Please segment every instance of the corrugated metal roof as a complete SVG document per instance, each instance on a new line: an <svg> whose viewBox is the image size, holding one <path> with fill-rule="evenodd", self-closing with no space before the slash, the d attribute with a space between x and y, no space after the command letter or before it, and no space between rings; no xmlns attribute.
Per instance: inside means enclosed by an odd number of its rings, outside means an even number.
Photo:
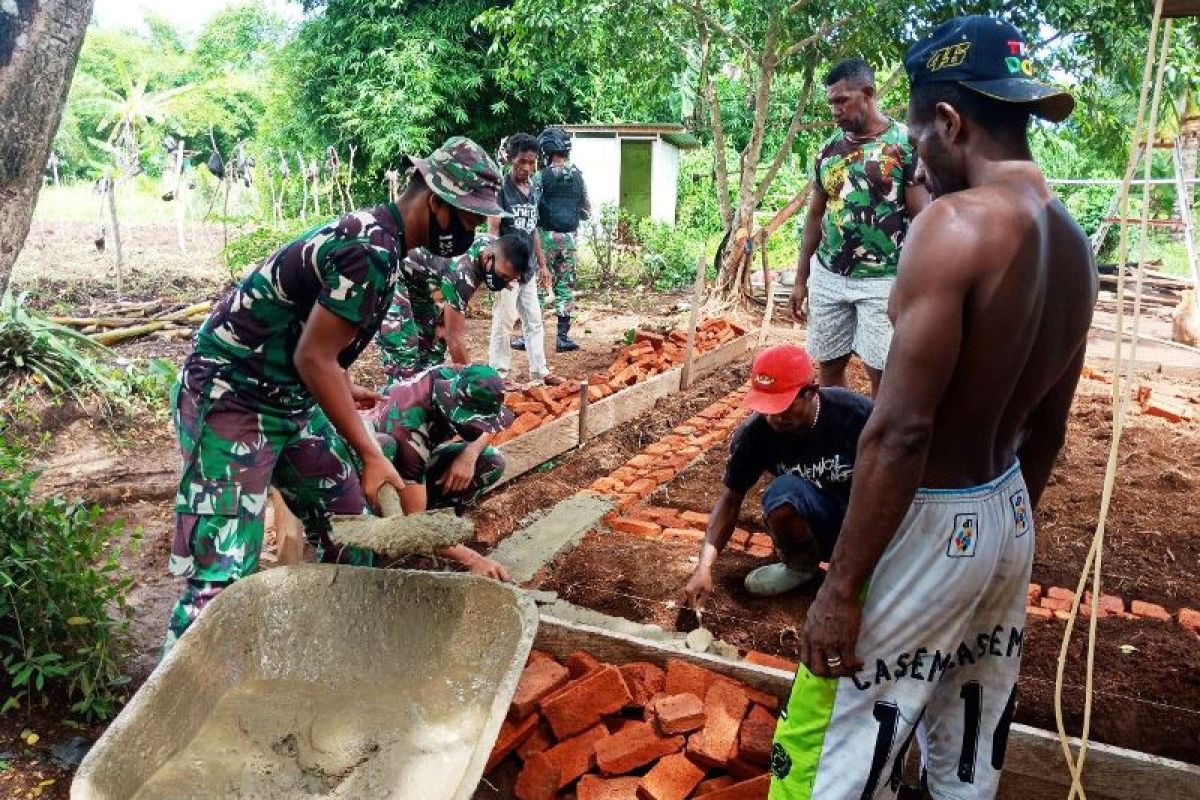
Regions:
<svg viewBox="0 0 1200 800"><path fill-rule="evenodd" d="M701 142L688 130L683 125L662 123L629 123L607 124L597 123L595 124L570 124L561 126L564 130L575 133L611 133L618 136L627 135L661 136L664 140L682 149L689 149L699 147Z"/></svg>

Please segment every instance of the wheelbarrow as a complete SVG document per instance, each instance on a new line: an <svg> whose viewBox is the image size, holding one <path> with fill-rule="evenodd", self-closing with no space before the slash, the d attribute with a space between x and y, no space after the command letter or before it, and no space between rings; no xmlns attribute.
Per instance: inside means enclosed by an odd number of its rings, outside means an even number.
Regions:
<svg viewBox="0 0 1200 800"><path fill-rule="evenodd" d="M135 800L197 798L418 798L430 800L472 797L537 632L537 611L532 601L505 585L468 575L310 564L273 569L239 581L221 593L156 669L84 759L70 788L73 800Z"/></svg>

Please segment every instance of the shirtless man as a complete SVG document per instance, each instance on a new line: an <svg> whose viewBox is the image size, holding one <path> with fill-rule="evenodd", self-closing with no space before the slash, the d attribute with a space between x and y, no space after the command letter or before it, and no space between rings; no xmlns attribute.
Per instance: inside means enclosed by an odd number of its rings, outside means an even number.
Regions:
<svg viewBox="0 0 1200 800"><path fill-rule="evenodd" d="M770 798L842 800L893 796L915 730L924 753L931 796L967 800L995 797L1013 710L1034 545L1032 517L1065 436L1069 409L1081 369L1098 281L1087 238L1050 191L1029 150L1027 131L1030 114L1060 122L1074 107L1071 96L1035 81L1023 38L1013 25L975 15L950 20L908 52L905 62L912 88L907 124L921 163L918 173L936 200L914 221L903 249L891 309L896 331L875 407L860 439L849 506L825 582L810 609L800 646L802 665L775 737Z"/></svg>

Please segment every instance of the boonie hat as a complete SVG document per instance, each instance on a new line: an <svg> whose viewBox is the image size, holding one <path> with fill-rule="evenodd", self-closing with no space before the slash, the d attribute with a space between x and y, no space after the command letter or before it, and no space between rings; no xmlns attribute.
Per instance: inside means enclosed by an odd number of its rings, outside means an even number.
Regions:
<svg viewBox="0 0 1200 800"><path fill-rule="evenodd" d="M434 380L433 399L438 408L456 429L492 433L497 433L512 424L515 415L503 404L505 392L503 380L495 369L489 366L474 364L461 368L456 376L446 380Z"/></svg>
<svg viewBox="0 0 1200 800"><path fill-rule="evenodd" d="M424 177L429 188L442 199L451 205L476 214L493 217L508 217L512 215L499 205L498 196L501 186L500 169L492 158L477 144L467 137L453 136L426 158L405 156L404 166L414 166Z"/></svg>
<svg viewBox="0 0 1200 800"><path fill-rule="evenodd" d="M780 344L767 348L757 355L752 364L749 391L742 403L743 407L765 414L778 414L787 409L794 401L800 389L813 383L815 371L811 358L803 348L789 344Z"/></svg>
<svg viewBox="0 0 1200 800"><path fill-rule="evenodd" d="M1014 25L999 19L978 14L953 18L937 27L929 37L913 45L905 56L904 64L912 87L939 82L952 82L997 101L1029 106L1035 115L1053 122L1065 120L1073 110L1075 102L1071 94L1062 89L1035 80L1035 69L1025 38Z"/></svg>

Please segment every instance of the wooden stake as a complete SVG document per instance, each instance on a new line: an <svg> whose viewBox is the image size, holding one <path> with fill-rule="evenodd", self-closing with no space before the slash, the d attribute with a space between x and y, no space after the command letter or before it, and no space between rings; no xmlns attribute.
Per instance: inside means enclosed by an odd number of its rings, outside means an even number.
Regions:
<svg viewBox="0 0 1200 800"><path fill-rule="evenodd" d="M697 261L697 269L693 292L685 357L681 375L681 387L685 389L690 388L692 379L692 371L697 327L699 318L700 299L703 290L705 262L702 254Z"/></svg>
<svg viewBox="0 0 1200 800"><path fill-rule="evenodd" d="M107 188L109 212L112 224L116 265L116 280L118 297L123 296L123 257L122 248L115 196L115 180L109 179Z"/></svg>
<svg viewBox="0 0 1200 800"><path fill-rule="evenodd" d="M186 188L182 179L184 159L185 141L180 139L178 143L176 153L174 198L176 203L176 215L177 243L180 253L186 255L185 224L185 202L184 193Z"/></svg>
<svg viewBox="0 0 1200 800"><path fill-rule="evenodd" d="M578 410L578 445L582 446L587 438L587 430L589 399L589 384L587 380L583 380L580 384L579 394L580 400L580 406Z"/></svg>
<svg viewBox="0 0 1200 800"><path fill-rule="evenodd" d="M771 323L775 299L774 294L774 285L769 268L767 242L765 236L760 245L760 249L766 292L766 308L758 339L758 346L762 347L766 339Z"/></svg>

